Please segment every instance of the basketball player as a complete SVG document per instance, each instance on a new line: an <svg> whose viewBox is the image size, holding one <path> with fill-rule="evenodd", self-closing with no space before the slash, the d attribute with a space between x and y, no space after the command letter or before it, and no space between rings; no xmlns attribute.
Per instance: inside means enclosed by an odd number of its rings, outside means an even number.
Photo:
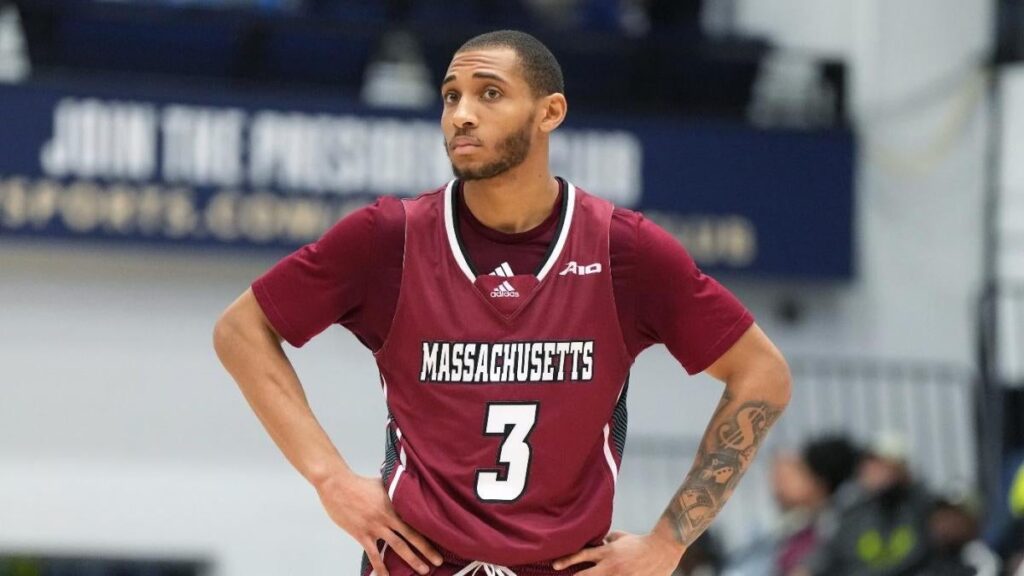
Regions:
<svg viewBox="0 0 1024 576"><path fill-rule="evenodd" d="M545 46L527 34L504 30L470 39L453 57L440 89L444 141L456 179L411 201L386 198L341 220L319 240L282 259L224 312L215 329L215 349L275 443L317 491L329 516L365 549L363 575L508 575L669 576L685 551L722 508L790 397L790 379L786 362L735 297L699 270L681 245L642 216L594 197L548 171L549 136L565 119L567 108L559 65ZM626 396L630 366L642 349L663 342L690 374L705 371L726 384L690 473L649 534L609 533L612 503L626 432ZM386 454L380 477L363 478L352 471L317 422L280 341L299 347L335 322L347 327L374 354L389 415ZM666 405L664 417L694 418L694 414Z"/></svg>

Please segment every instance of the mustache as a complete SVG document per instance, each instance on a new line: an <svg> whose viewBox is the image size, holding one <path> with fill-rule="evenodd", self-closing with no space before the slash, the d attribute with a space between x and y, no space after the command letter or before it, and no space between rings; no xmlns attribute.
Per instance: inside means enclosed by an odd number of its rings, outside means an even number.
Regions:
<svg viewBox="0 0 1024 576"><path fill-rule="evenodd" d="M446 148L451 148L451 142L460 137L467 137L471 138L477 142L482 144L482 141L472 133L472 131L468 129L457 129L450 139L444 139L444 143Z"/></svg>

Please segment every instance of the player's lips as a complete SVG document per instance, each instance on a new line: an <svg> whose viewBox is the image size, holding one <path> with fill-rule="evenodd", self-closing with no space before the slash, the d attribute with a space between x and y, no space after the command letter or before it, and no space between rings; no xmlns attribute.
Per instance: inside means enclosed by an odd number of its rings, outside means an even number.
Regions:
<svg viewBox="0 0 1024 576"><path fill-rule="evenodd" d="M470 152L474 149L480 147L481 143L478 139L467 136L458 136L453 138L449 144L451 151L455 153L461 153Z"/></svg>

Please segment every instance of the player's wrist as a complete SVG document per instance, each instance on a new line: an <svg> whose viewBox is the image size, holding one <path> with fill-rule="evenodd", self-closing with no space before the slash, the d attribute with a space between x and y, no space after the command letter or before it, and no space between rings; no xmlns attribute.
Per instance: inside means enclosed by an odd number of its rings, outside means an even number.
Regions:
<svg viewBox="0 0 1024 576"><path fill-rule="evenodd" d="M675 528L669 526L663 517L648 535L651 540L661 549L667 554L672 554L680 559L687 549L686 543L680 541L679 536Z"/></svg>
<svg viewBox="0 0 1024 576"><path fill-rule="evenodd" d="M356 474L342 462L316 466L305 475L307 479L318 493L322 493L328 490L349 484Z"/></svg>

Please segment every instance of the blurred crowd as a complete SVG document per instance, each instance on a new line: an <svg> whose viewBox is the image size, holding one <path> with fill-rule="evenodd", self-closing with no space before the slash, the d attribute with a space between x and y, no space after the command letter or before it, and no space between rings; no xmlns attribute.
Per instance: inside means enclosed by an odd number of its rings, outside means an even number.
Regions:
<svg viewBox="0 0 1024 576"><path fill-rule="evenodd" d="M345 11L359 10L360 5L378 4L385 8L390 23L397 23L415 19L419 10L439 10L462 25L467 19L478 24L501 25L509 17L517 14L552 27L596 31L614 31L632 34L643 34L655 27L660 29L694 25L699 18L704 6L708 5L712 20L732 13L735 0L460 0L456 2L443 0L176 0L133 0L141 4L163 4L175 6L254 9L264 12L293 14L298 13L316 13L330 16Z"/></svg>
<svg viewBox="0 0 1024 576"><path fill-rule="evenodd" d="M732 2L727 0L505 0L472 0L461 3L474 5L478 20L495 25L502 25L502 18L507 18L509 5L516 5L534 24L543 23L546 27L567 28L589 31L618 32L633 35L642 35L652 31L670 30L680 32L689 29L695 32L703 17L713 20L732 13ZM397 22L407 20L417 6L444 8L443 3L420 0L388 0L387 4L391 16L390 21ZM338 0L307 0L309 6L331 5Z"/></svg>
<svg viewBox="0 0 1024 576"><path fill-rule="evenodd" d="M991 523L984 538L980 503L960 496L952 497L935 494L914 477L905 443L896 435L884 435L868 446L860 446L844 436L835 435L812 440L798 450L780 452L772 456L772 491L781 516L776 528L747 548L727 557L717 547L711 534L695 544L676 571L676 576L1024 576L1024 498L1014 498L1015 492L1024 497L1024 467L1018 472L1005 501L1012 513L1006 522Z"/></svg>

